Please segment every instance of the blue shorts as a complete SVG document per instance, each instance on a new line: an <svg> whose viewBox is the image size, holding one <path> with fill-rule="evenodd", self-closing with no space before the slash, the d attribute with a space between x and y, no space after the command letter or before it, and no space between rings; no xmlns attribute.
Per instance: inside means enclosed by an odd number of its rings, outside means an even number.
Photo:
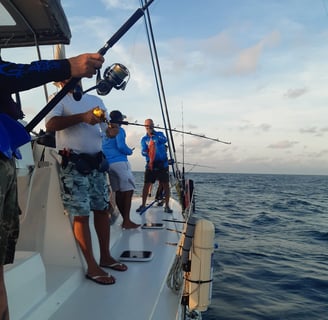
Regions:
<svg viewBox="0 0 328 320"><path fill-rule="evenodd" d="M90 211L97 210L103 211L109 208L109 190L106 172L100 172L97 170L92 170L90 174L84 175L78 172L75 168L75 164L70 161L65 169L61 168L60 171L60 177L62 184L62 199L65 210L72 216L89 216Z"/></svg>

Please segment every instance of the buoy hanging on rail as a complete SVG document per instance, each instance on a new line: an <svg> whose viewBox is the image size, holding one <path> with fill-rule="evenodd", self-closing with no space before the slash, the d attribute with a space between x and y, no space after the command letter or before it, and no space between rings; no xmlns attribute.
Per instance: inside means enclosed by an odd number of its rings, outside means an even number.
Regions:
<svg viewBox="0 0 328 320"><path fill-rule="evenodd" d="M193 242L190 254L191 264L191 268L190 273L186 273L187 288L189 295L189 310L206 311L211 302L213 274L212 257L214 249L214 234L215 232L214 225L211 221L204 219L199 219L196 223L194 234Z"/></svg>

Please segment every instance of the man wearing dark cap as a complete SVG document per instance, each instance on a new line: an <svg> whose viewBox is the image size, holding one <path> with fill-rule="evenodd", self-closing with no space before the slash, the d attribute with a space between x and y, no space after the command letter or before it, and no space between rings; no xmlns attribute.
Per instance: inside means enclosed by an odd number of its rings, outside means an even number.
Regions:
<svg viewBox="0 0 328 320"><path fill-rule="evenodd" d="M131 229L139 227L139 225L130 220L130 213L132 197L135 189L135 182L131 167L127 157L133 154L133 149L126 144L126 133L119 123L119 133L113 138L105 136L103 140L103 151L109 164L109 169L108 171L112 192L115 192L115 198L116 204L123 218L122 228ZM110 113L111 122L122 122L125 117L120 111L115 110Z"/></svg>

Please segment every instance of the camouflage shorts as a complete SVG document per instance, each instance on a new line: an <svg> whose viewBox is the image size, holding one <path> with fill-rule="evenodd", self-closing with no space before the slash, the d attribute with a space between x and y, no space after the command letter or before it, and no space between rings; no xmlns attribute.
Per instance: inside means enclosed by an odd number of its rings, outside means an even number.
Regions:
<svg viewBox="0 0 328 320"><path fill-rule="evenodd" d="M19 218L20 210L18 205L17 190L16 172L14 159L7 159L0 154L0 265L3 265L13 263L16 245L19 233Z"/></svg>
<svg viewBox="0 0 328 320"><path fill-rule="evenodd" d="M65 210L72 216L88 216L91 210L106 210L109 205L109 191L106 173L95 170L92 170L90 174L84 175L80 174L75 168L75 164L69 162L66 168L60 170L60 176L62 184L62 199Z"/></svg>

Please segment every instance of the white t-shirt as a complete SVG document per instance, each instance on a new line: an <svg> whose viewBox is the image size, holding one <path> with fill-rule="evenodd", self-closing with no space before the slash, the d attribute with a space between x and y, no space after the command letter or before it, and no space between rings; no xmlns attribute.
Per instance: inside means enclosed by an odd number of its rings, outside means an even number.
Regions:
<svg viewBox="0 0 328 320"><path fill-rule="evenodd" d="M66 148L78 153L85 153L94 154L102 151L102 138L105 133L107 125L104 123L92 125L85 123L80 123L60 131L56 131L56 148L59 150ZM66 116L85 112L98 106L99 107L107 112L107 110L101 99L96 96L85 94L83 95L81 100L77 102L69 92L48 114L45 119L46 124L53 116Z"/></svg>

